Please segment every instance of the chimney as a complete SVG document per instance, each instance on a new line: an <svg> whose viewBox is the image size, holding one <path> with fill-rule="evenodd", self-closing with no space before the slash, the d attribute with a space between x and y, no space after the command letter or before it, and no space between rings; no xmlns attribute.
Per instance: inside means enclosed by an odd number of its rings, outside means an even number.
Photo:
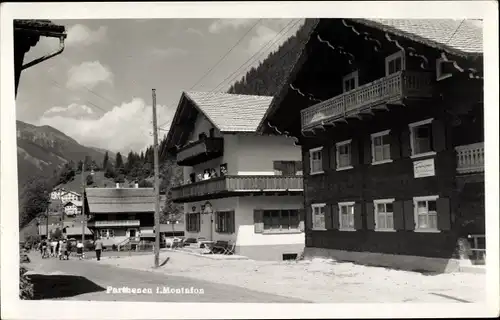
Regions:
<svg viewBox="0 0 500 320"><path fill-rule="evenodd" d="M117 182L116 184L116 188L120 188L120 183Z"/></svg>

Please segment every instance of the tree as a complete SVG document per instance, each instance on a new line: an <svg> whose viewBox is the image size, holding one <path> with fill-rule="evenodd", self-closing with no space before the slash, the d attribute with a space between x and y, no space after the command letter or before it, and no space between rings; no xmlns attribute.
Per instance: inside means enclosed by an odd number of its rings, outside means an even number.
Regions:
<svg viewBox="0 0 500 320"><path fill-rule="evenodd" d="M174 222L180 220L183 214L180 206L174 203L172 197L172 193L171 188L179 184L182 180L182 171L180 167L176 165L174 161L169 160L162 166L161 171L162 179L160 185L160 191L164 191L166 195L165 202L160 219L161 223Z"/></svg>
<svg viewBox="0 0 500 320"><path fill-rule="evenodd" d="M143 179L141 179L138 183L139 188L151 188L153 187L153 183L147 180Z"/></svg>
<svg viewBox="0 0 500 320"><path fill-rule="evenodd" d="M79 160L77 166L76 171L77 173L81 173L82 171L83 165L83 161L81 160Z"/></svg>
<svg viewBox="0 0 500 320"><path fill-rule="evenodd" d="M123 160L121 155L119 151L116 155L115 166L116 169L119 169L123 167Z"/></svg>
<svg viewBox="0 0 500 320"><path fill-rule="evenodd" d="M40 177L32 177L22 188L19 194L19 223L20 227L24 227L26 225L33 219L39 215L46 212L49 204L50 192L54 186L51 182L51 180Z"/></svg>
<svg viewBox="0 0 500 320"><path fill-rule="evenodd" d="M63 235L62 231L59 227L54 230L51 230L50 233L50 237L51 239L55 239L57 240L61 239Z"/></svg>
<svg viewBox="0 0 500 320"><path fill-rule="evenodd" d="M104 156L102 168L105 170L106 170L108 166L109 158L108 151L106 151Z"/></svg>
<svg viewBox="0 0 500 320"><path fill-rule="evenodd" d="M116 173L113 167L109 162L105 170L104 175L106 178L113 179L116 177Z"/></svg>
<svg viewBox="0 0 500 320"><path fill-rule="evenodd" d="M92 185L94 182L93 177L90 173L88 176L87 174L86 181L86 185Z"/></svg>

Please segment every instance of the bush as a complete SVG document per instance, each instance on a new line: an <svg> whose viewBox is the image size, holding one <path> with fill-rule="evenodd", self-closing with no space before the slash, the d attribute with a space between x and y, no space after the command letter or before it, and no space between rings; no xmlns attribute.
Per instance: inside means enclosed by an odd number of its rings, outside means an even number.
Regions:
<svg viewBox="0 0 500 320"><path fill-rule="evenodd" d="M28 276L26 274L27 270L24 266L19 268L20 272L20 282L19 286L20 291L19 293L20 299L28 300L29 299L33 299L34 294L33 289L33 285L30 280Z"/></svg>
<svg viewBox="0 0 500 320"><path fill-rule="evenodd" d="M112 246L112 251L117 251L117 246L118 245L114 244Z"/></svg>

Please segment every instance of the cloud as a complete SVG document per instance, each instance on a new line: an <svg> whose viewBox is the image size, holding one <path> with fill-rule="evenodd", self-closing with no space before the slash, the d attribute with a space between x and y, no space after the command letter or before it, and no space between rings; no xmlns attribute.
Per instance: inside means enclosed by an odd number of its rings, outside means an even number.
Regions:
<svg viewBox="0 0 500 320"><path fill-rule="evenodd" d="M89 107L85 105L82 105L74 103L66 107L54 107L44 112L43 117L49 118L58 116L62 117L77 118L87 118L95 115L94 111Z"/></svg>
<svg viewBox="0 0 500 320"><path fill-rule="evenodd" d="M219 33L225 30L229 29L233 29L233 30L248 26L252 24L255 20L256 19L221 19L214 21L209 27L209 32L212 33Z"/></svg>
<svg viewBox="0 0 500 320"><path fill-rule="evenodd" d="M256 52L266 45L277 36L278 32L268 27L264 26L261 25L256 28L256 35L249 40L248 47L248 51L252 52L252 53ZM267 46L266 49L268 48Z"/></svg>
<svg viewBox="0 0 500 320"><path fill-rule="evenodd" d="M127 153L131 150L139 152L153 143L152 130L152 107L139 98L136 98L129 102L122 103L98 118L94 117L87 117L75 118L65 114L63 115L52 112L41 117L39 121L39 125L49 125L61 131L76 140L83 145L107 149L114 152L120 152ZM157 105L158 117L158 124L161 125L166 122L170 122L175 112L175 108ZM84 105L79 105L80 110L86 110L89 108ZM158 131L161 138L167 131ZM78 109L70 105L65 109ZM62 110L63 108L55 110Z"/></svg>
<svg viewBox="0 0 500 320"><path fill-rule="evenodd" d="M203 36L203 33L201 31L190 27L191 28L186 29L185 32L191 34L197 35L199 36Z"/></svg>
<svg viewBox="0 0 500 320"><path fill-rule="evenodd" d="M113 76L112 72L108 68L104 66L98 61L94 61L92 62L84 62L79 65L71 67L68 72L68 78L66 86L71 89L75 89L83 87L90 89L94 87L98 84L102 82L112 84L113 82Z"/></svg>
<svg viewBox="0 0 500 320"><path fill-rule="evenodd" d="M85 45L86 46L99 42L103 41L106 37L107 31L107 27L103 26L100 27L96 30L92 30L85 26L81 24L76 24L69 28L67 32L67 38L65 42L68 46L78 45L79 46Z"/></svg>
<svg viewBox="0 0 500 320"><path fill-rule="evenodd" d="M260 25L255 28L255 35L250 38L247 49L251 54L263 49L267 52L272 52L279 48L280 45L290 37L295 34L298 29L302 26L303 19L298 20L282 19L267 19Z"/></svg>
<svg viewBox="0 0 500 320"><path fill-rule="evenodd" d="M180 48L154 48L149 51L153 56L154 56L162 58L171 58L178 57L184 55L185 55L189 52L185 50Z"/></svg>

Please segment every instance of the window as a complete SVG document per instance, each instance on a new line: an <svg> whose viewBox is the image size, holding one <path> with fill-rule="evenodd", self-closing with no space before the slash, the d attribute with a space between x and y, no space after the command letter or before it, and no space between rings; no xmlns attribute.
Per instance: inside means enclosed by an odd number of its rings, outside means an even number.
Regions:
<svg viewBox="0 0 500 320"><path fill-rule="evenodd" d="M389 134L390 130L386 130L386 131L375 133L371 135L372 145L372 163L378 163L387 162L391 159L390 152L390 138Z"/></svg>
<svg viewBox="0 0 500 320"><path fill-rule="evenodd" d="M310 156L310 174L323 173L322 158L322 151L323 147L313 149L309 150Z"/></svg>
<svg viewBox="0 0 500 320"><path fill-rule="evenodd" d="M292 210L264 210L263 215L264 230L271 231L279 231L294 230L299 229L299 210L294 209Z"/></svg>
<svg viewBox="0 0 500 320"><path fill-rule="evenodd" d="M397 72L401 71L405 69L403 52L399 51L387 57L385 61L386 63L385 67L386 71L386 76L390 75Z"/></svg>
<svg viewBox="0 0 500 320"><path fill-rule="evenodd" d="M301 175L302 171L302 162L300 161L273 161L273 166L275 174L276 175L285 175L283 176L292 175Z"/></svg>
<svg viewBox="0 0 500 320"><path fill-rule="evenodd" d="M340 221L339 226L341 230L354 230L354 202L347 202L343 203L339 203L339 217Z"/></svg>
<svg viewBox="0 0 500 320"><path fill-rule="evenodd" d="M438 196L431 196L427 197L416 197L413 199L414 203L415 217L415 230L432 231L437 231L437 202Z"/></svg>
<svg viewBox="0 0 500 320"><path fill-rule="evenodd" d="M410 139L412 154L412 156L433 154L432 137L432 123L433 119L429 119L421 121L415 123L409 124L410 132Z"/></svg>
<svg viewBox="0 0 500 320"><path fill-rule="evenodd" d="M221 211L216 213L216 232L221 233L233 233L234 219L234 211Z"/></svg>
<svg viewBox="0 0 500 320"><path fill-rule="evenodd" d="M325 210L326 204L312 204L312 214L313 230L324 230L326 229L325 222Z"/></svg>
<svg viewBox="0 0 500 320"><path fill-rule="evenodd" d="M224 176L227 175L228 171L227 172L228 168L227 170L227 164L221 164L220 167L220 176Z"/></svg>
<svg viewBox="0 0 500 320"><path fill-rule="evenodd" d="M445 61L441 58L437 59L436 60L436 80L438 81L443 80L452 76L452 73L448 72L447 71L445 65L451 63Z"/></svg>
<svg viewBox="0 0 500 320"><path fill-rule="evenodd" d="M350 91L358 87L358 71L355 71L343 77L343 91L346 92Z"/></svg>
<svg viewBox="0 0 500 320"><path fill-rule="evenodd" d="M351 140L347 140L342 142L336 143L336 154L337 166L337 170L343 169L347 169L352 168L351 163Z"/></svg>
<svg viewBox="0 0 500 320"><path fill-rule="evenodd" d="M186 231L191 232L197 232L199 231L200 217L200 213L188 213L190 214L186 214L186 221L187 219L186 227Z"/></svg>
<svg viewBox="0 0 500 320"><path fill-rule="evenodd" d="M114 237L114 230L112 229L101 229L100 232L100 236L104 238L110 238Z"/></svg>
<svg viewBox="0 0 500 320"><path fill-rule="evenodd" d="M375 228L377 230L394 230L393 209L393 205L394 199L383 199L379 200L374 200Z"/></svg>

